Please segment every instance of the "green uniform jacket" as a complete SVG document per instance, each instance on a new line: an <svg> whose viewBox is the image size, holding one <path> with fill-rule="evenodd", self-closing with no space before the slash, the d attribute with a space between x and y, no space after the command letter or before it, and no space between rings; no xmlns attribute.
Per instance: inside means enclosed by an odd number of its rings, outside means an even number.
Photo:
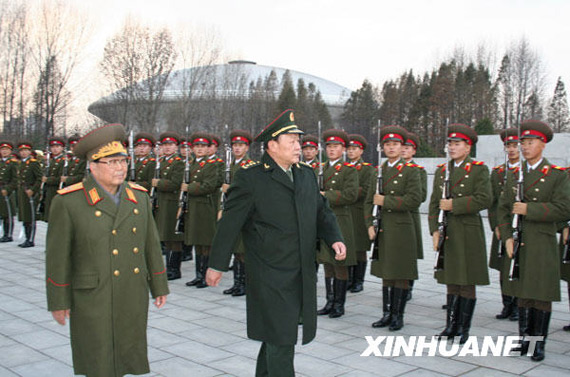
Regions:
<svg viewBox="0 0 570 377"><path fill-rule="evenodd" d="M155 217L161 241L170 241L174 242L178 241L182 242L184 238L183 234L175 235L176 218L177 214L180 188L183 179L184 171L184 162L179 155L174 154L166 158L162 157L161 160L159 182L156 189L158 196L158 209L156 212Z"/></svg>
<svg viewBox="0 0 570 377"><path fill-rule="evenodd" d="M220 210L221 198L222 193L220 189L224 181L225 161L215 155L208 158L216 165L218 174L217 180L218 190L213 194L214 198L214 207L215 217L217 221L217 214Z"/></svg>
<svg viewBox="0 0 570 377"><path fill-rule="evenodd" d="M156 165L156 159L148 155L143 158L137 159L135 163L135 182L140 185L144 187L149 191L151 187L151 182L154 176L155 169Z"/></svg>
<svg viewBox="0 0 570 377"><path fill-rule="evenodd" d="M203 158L202 161L194 160L190 166L190 182L188 186L188 210L185 215L185 221L184 244L191 245L210 246L215 233L216 226L217 208L219 200L219 190L221 186L219 170L219 164L216 160Z"/></svg>
<svg viewBox="0 0 570 377"><path fill-rule="evenodd" d="M78 183L82 181L85 175L86 171L86 160L71 155L69 158L68 167L67 178L65 182L65 187Z"/></svg>
<svg viewBox="0 0 570 377"><path fill-rule="evenodd" d="M230 182L233 182L236 173L244 166L253 162L255 162L248 157L247 153L238 163L233 163L230 167L230 175L231 179ZM242 236L240 236L233 251L234 253L239 254L245 254L245 247Z"/></svg>
<svg viewBox="0 0 570 377"><path fill-rule="evenodd" d="M523 228L522 241L525 245L520 248L520 280L509 282L508 275L503 277L503 289L506 295L527 299L532 299L544 301L560 301L560 260L558 244L556 234L559 222L567 220L570 212L570 181L564 171L554 167L544 158L539 167L528 173L526 161L522 165L524 185L524 200L527 204L527 215L523 217ZM515 175L509 172L507 180L507 185L499 201L498 216L499 228L503 242L512 237L512 205L515 200L516 181Z"/></svg>
<svg viewBox="0 0 570 377"><path fill-rule="evenodd" d="M263 154L261 162L248 165L237 173L228 193L228 199L214 239L208 266L219 271L227 271L234 245L241 232L246 247L247 323L248 338L279 345L291 345L296 343L299 318L303 317L303 344L310 342L316 334L316 301L315 244L318 236L330 245L343 240L336 219L326 200L319 192L314 174L311 168L301 163L292 166L294 183L268 154Z"/></svg>
<svg viewBox="0 0 570 377"><path fill-rule="evenodd" d="M35 208L30 208L30 199L25 192L26 189L31 189L33 193L34 204L37 208L38 203L40 184L41 186L41 179L43 175L41 166L39 161L30 157L26 161L22 160L19 165L18 176L18 216L19 220L25 223L28 223L32 221L32 215L31 211L33 210L35 216Z"/></svg>
<svg viewBox="0 0 570 377"><path fill-rule="evenodd" d="M383 187L382 192L385 197L384 204L381 209L382 219L380 233L378 239L378 258L371 263L371 274L384 279L397 279L414 280L418 278L417 263L417 242L412 211L419 206L421 198L421 190L420 169L411 164L406 164L404 160L401 160L392 167L389 167L386 161L382 166ZM369 187L364 206L364 210L366 214L366 227L372 226L373 197L376 191L377 181L376 173L369 180Z"/></svg>
<svg viewBox="0 0 570 377"><path fill-rule="evenodd" d="M492 203L488 210L488 217L489 223L492 233L492 241L489 258L489 267L499 271L504 274L509 272L510 261L506 254L504 247L502 247L504 255L503 257L499 257L498 253L499 251L499 247L502 243L496 238L495 228L498 226L497 215L498 202L503 190L504 182L506 176L504 163L492 169L490 178L493 198Z"/></svg>
<svg viewBox="0 0 570 377"><path fill-rule="evenodd" d="M454 161L450 161L450 185L453 210L448 215L447 237L445 244L444 270L435 273L436 280L442 284L465 285L489 285L485 237L483 225L479 212L489 207L492 200L491 186L489 180L489 169L481 162L477 162L468 157L458 168L454 168ZM430 234L436 231L438 226L439 202L442 196L442 190L445 174L444 170L447 165L441 165L435 172L433 188L429 209L429 222Z"/></svg>
<svg viewBox="0 0 570 377"><path fill-rule="evenodd" d="M370 247L370 241L368 235L367 227L365 223L364 201L367 195L367 191L369 187L369 183L372 175L375 175L375 168L369 163L365 163L361 158L359 161L353 164L358 174L358 179L359 185L357 201L350 206L353 225L353 232L355 240L355 251L367 251Z"/></svg>
<svg viewBox="0 0 570 377"><path fill-rule="evenodd" d="M352 166L339 160L332 167L328 162L324 171L324 176L325 196L328 200L333 211L337 218L347 249L347 255L345 261L336 261L326 243L321 243L317 261L320 263L325 263L350 266L357 264L353 222L350 206L356 202L358 195L359 188L358 173L356 169Z"/></svg>
<svg viewBox="0 0 570 377"><path fill-rule="evenodd" d="M106 377L148 373L146 332L149 300L149 289L153 297L169 294L159 241L148 196L140 186L123 184L121 188L120 201L118 207L103 189L90 177L86 181L62 190L53 200L52 211L58 216L52 216L47 231L46 276L46 290L49 311L71 309L70 320L70 331L74 370L76 374L84 374L90 377Z"/></svg>
<svg viewBox="0 0 570 377"><path fill-rule="evenodd" d="M63 167L65 161L64 154L62 154L57 157L51 159L49 168L47 172L47 180L45 183L45 204L44 208L45 212L42 219L48 223L50 210L51 202L57 193L59 189L60 183Z"/></svg>
<svg viewBox="0 0 570 377"><path fill-rule="evenodd" d="M10 158L4 159L0 159L0 190L7 190L7 195L5 198L0 194L0 217L3 218L9 217L9 212L13 218L15 215L15 207L10 197L17 189L18 160Z"/></svg>
<svg viewBox="0 0 570 377"><path fill-rule="evenodd" d="M423 243L422 230L420 210L419 205L418 208L412 211L413 218L417 244L417 253L418 259L424 259L423 247ZM421 193L421 203L425 202L427 198L427 173L424 167L416 164L413 160L408 162L420 169Z"/></svg>

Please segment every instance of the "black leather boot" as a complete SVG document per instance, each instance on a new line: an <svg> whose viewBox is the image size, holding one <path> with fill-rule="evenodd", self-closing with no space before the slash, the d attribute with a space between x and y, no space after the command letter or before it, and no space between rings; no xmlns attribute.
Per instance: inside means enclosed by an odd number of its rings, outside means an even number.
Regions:
<svg viewBox="0 0 570 377"><path fill-rule="evenodd" d="M568 325L563 327L563 330L566 331L570 331L570 324ZM568 283L567 287L569 296L570 298L570 283Z"/></svg>
<svg viewBox="0 0 570 377"><path fill-rule="evenodd" d="M542 361L545 357L545 343L548 333L549 324L551 316L551 312L539 310L533 308L533 336L543 336L543 341L537 341L533 356L530 358L534 361Z"/></svg>
<svg viewBox="0 0 570 377"><path fill-rule="evenodd" d="M501 313L500 313L496 315L496 319L505 319L510 317L513 311L513 302L512 302L514 298L513 296L502 295L502 299L503 307Z"/></svg>
<svg viewBox="0 0 570 377"><path fill-rule="evenodd" d="M193 255L192 253L193 245L183 245L182 257L182 261L188 261L193 260Z"/></svg>
<svg viewBox="0 0 570 377"><path fill-rule="evenodd" d="M208 287L208 286L205 279L208 266L208 264L209 256L205 255L207 256L202 256L202 262L200 266L200 272L201 280L196 284L196 288L204 288Z"/></svg>
<svg viewBox="0 0 570 377"><path fill-rule="evenodd" d="M532 332L533 310L532 308L524 307L518 307L519 317L518 321L519 329L519 336L522 338L519 342L519 346L513 349L514 352L520 352L520 356L526 356L528 351L529 341L525 341L523 337L530 336Z"/></svg>
<svg viewBox="0 0 570 377"><path fill-rule="evenodd" d="M329 315L330 318L336 318L340 317L345 314L344 306L345 304L347 288L347 281L345 280L334 279L334 287L333 285L334 293L334 300L333 307Z"/></svg>
<svg viewBox="0 0 570 377"><path fill-rule="evenodd" d="M327 315L331 312L333 305L334 300L333 285L332 287L333 282L333 278L327 278L325 277L326 301L326 302L325 306L321 309L317 311L317 315Z"/></svg>
<svg viewBox="0 0 570 377"><path fill-rule="evenodd" d="M233 274L233 286L223 291L223 294L229 295L233 294L238 284L238 275L237 270L236 263L238 263L237 259L234 258L234 262L232 268L231 267Z"/></svg>
<svg viewBox="0 0 570 377"><path fill-rule="evenodd" d="M13 228L12 223L13 225L13 217L11 222L9 218L4 218L3 221L4 236L0 239L0 243L8 242L12 242L13 240L12 234Z"/></svg>
<svg viewBox="0 0 570 377"><path fill-rule="evenodd" d="M236 279L237 283L236 287L232 294L232 296L237 297L242 296L246 294L245 277L245 263L240 261L236 261L235 263L234 261L234 268L237 269Z"/></svg>
<svg viewBox="0 0 570 377"><path fill-rule="evenodd" d="M196 277L193 280L186 283L186 286L195 286L199 283L200 283L203 278L203 276L201 276L202 267L201 266L203 262L203 256L197 253L196 252L195 265L195 273Z"/></svg>
<svg viewBox="0 0 570 377"><path fill-rule="evenodd" d="M514 296L512 296L512 311L510 317L509 315L509 320L512 321L518 321L519 316L518 305L518 299Z"/></svg>
<svg viewBox="0 0 570 377"><path fill-rule="evenodd" d="M467 340L469 336L469 332L476 302L476 299L469 299L462 296L460 306L460 316L459 325L458 336L460 336L460 344L464 344Z"/></svg>
<svg viewBox="0 0 570 377"><path fill-rule="evenodd" d="M35 246L33 239L33 227L31 223L24 223L25 234L26 240L22 243L18 245L19 247L23 248L27 248Z"/></svg>
<svg viewBox="0 0 570 377"><path fill-rule="evenodd" d="M391 322L391 305L392 301L393 287L383 286L382 291L383 294L382 297L383 306L382 304L383 311L383 315L381 319L373 323L372 326L374 328L380 328L388 326Z"/></svg>
<svg viewBox="0 0 570 377"><path fill-rule="evenodd" d="M409 301L412 299L412 293L413 287L415 280L409 280L409 287L408 294L406 300Z"/></svg>
<svg viewBox="0 0 570 377"><path fill-rule="evenodd" d="M390 331L397 331L401 329L404 325L403 317L405 308L407 302L408 290L399 288L393 288L392 296L393 296L391 307L391 322L389 328Z"/></svg>
<svg viewBox="0 0 570 377"><path fill-rule="evenodd" d="M347 290L351 290L354 285L355 266L348 266L348 275L347 286Z"/></svg>
<svg viewBox="0 0 570 377"><path fill-rule="evenodd" d="M459 322L460 312L460 304L461 298L460 296L448 294L447 297L447 305L446 327L439 335L439 337L453 337L458 335Z"/></svg>
<svg viewBox="0 0 570 377"><path fill-rule="evenodd" d="M351 293L357 293L362 291L363 289L363 285L365 273L366 272L367 262L365 261L358 261L356 266L354 268L354 273L353 282L354 280L351 290L350 288Z"/></svg>
<svg viewBox="0 0 570 377"><path fill-rule="evenodd" d="M169 259L169 264L167 270L167 280L175 280L181 278L181 272L182 252L175 252L170 250L166 257Z"/></svg>

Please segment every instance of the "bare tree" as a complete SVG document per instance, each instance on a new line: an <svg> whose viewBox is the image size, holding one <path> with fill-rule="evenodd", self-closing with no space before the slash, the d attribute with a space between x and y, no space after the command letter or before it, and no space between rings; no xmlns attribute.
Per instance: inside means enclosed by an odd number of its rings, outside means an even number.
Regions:
<svg viewBox="0 0 570 377"><path fill-rule="evenodd" d="M550 102L548 109L548 121L553 128L555 132L564 132L568 131L568 127L570 124L570 116L567 99L567 94L564 83L559 76L557 82L554 92L554 94Z"/></svg>

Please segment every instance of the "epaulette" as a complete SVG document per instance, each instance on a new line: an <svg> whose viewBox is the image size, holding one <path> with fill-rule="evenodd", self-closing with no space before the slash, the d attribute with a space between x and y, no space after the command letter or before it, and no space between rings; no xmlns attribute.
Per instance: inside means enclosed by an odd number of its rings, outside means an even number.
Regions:
<svg viewBox="0 0 570 377"><path fill-rule="evenodd" d="M424 169L424 167L414 163L406 163L406 166L411 167L416 167L422 169Z"/></svg>
<svg viewBox="0 0 570 377"><path fill-rule="evenodd" d="M223 163L224 161L220 158L218 158L214 161Z"/></svg>
<svg viewBox="0 0 570 377"><path fill-rule="evenodd" d="M551 165L553 169L561 170L562 171L566 171L566 168L554 165Z"/></svg>
<svg viewBox="0 0 570 377"><path fill-rule="evenodd" d="M182 160L181 157L180 157L176 156L178 157L173 158L178 161Z"/></svg>
<svg viewBox="0 0 570 377"><path fill-rule="evenodd" d="M363 162L362 165L367 166L371 166L371 163L369 163Z"/></svg>
<svg viewBox="0 0 570 377"><path fill-rule="evenodd" d="M148 190L144 187L138 184L132 182L128 182L128 184L131 188L139 191L148 192Z"/></svg>
<svg viewBox="0 0 570 377"><path fill-rule="evenodd" d="M444 163L437 165L438 168L446 166L445 165L445 163Z"/></svg>
<svg viewBox="0 0 570 377"><path fill-rule="evenodd" d="M209 159L205 161L208 163L213 163L217 161L214 159Z"/></svg>
<svg viewBox="0 0 570 377"><path fill-rule="evenodd" d="M242 166L243 169L247 169L258 165L261 163L258 161L252 161Z"/></svg>
<svg viewBox="0 0 570 377"><path fill-rule="evenodd" d="M300 161L299 164L310 168L312 169L312 166L309 164L303 161Z"/></svg>
<svg viewBox="0 0 570 377"><path fill-rule="evenodd" d="M35 162L39 161L38 160L34 158L32 158L28 161Z"/></svg>
<svg viewBox="0 0 570 377"><path fill-rule="evenodd" d="M482 161L478 161L472 160L472 164L475 165L484 165L484 162Z"/></svg>
<svg viewBox="0 0 570 377"><path fill-rule="evenodd" d="M495 170L501 170L503 166L501 165L497 165L499 166L496 166L492 169Z"/></svg>
<svg viewBox="0 0 570 377"><path fill-rule="evenodd" d="M344 162L343 165L345 166L354 167L356 167L348 162Z"/></svg>
<svg viewBox="0 0 570 377"><path fill-rule="evenodd" d="M77 183L59 190L56 192L60 195L64 195L73 192L83 189L83 184L84 183L81 182Z"/></svg>

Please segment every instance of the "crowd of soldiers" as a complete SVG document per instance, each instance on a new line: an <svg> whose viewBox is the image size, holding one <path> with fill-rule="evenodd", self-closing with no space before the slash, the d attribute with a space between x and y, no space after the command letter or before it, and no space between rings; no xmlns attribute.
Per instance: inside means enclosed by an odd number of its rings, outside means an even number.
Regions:
<svg viewBox="0 0 570 377"><path fill-rule="evenodd" d="M503 308L496 318L518 321L520 336L547 336L552 302L560 300L560 279L570 281L570 264L562 262L563 249L567 248L570 213L570 170L550 164L542 155L544 147L553 137L553 131L544 122L526 121L518 127L500 132L506 155L505 163L491 169L470 157L471 149L477 142L477 133L467 125L455 124L448 127L448 160L435 170L428 220L435 251L445 253L443 265L435 270L434 277L447 287L446 325L439 337L458 337L462 344L468 339L476 302L476 285L489 285L488 266L499 271ZM301 141L303 163L314 169L321 190L335 214L347 247L346 260L335 260L324 241L316 244L316 269L323 264L326 304L316 313L334 318L344 315L347 292L356 293L363 290L367 261L371 259L371 274L382 279L382 317L371 326L396 331L403 328L405 305L411 299L414 281L418 279L417 260L424 257L419 207L427 198L427 172L413 160L421 141L418 136L399 126L381 127L378 141L383 153L383 163L377 168L361 158L369 143L363 136L334 129L326 130L321 137L306 134ZM128 179L146 188L149 192L166 262L168 280L180 279L182 261L195 258L195 278L185 284L190 287L205 288L209 254L228 189L237 170L255 163L247 156L253 136L245 130L232 130L227 145L216 135L198 131L185 139L175 132L164 132L157 136L142 131L132 138L134 157ZM26 239L19 247L34 247L35 220L49 221L51 200L59 189L81 182L90 167L72 154L79 137L54 138L48 140L49 154L35 155L31 142L0 141L0 186L3 198L0 203L4 234L0 242L13 242L14 216L18 208L18 220L23 222ZM238 297L246 294L245 248L241 239L236 242L233 261L234 285L222 293ZM486 209L493 235L489 257L480 212ZM521 242L513 239L513 214L520 217L524 231ZM538 343L532 355L533 360L543 360L545 340ZM510 265L516 250L520 276L513 278ZM445 214L445 234L441 234L441 213ZM521 342L520 350L526 354L529 342ZM224 160L217 153L224 144ZM518 194L516 185L524 182ZM521 164L521 149L525 159Z"/></svg>

